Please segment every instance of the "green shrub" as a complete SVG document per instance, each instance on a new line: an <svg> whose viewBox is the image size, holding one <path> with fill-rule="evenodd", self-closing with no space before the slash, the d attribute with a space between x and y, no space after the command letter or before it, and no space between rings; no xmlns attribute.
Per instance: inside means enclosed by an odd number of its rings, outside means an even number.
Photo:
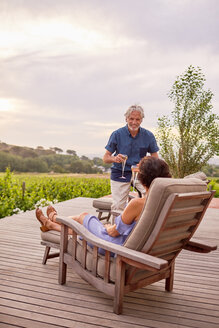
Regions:
<svg viewBox="0 0 219 328"><path fill-rule="evenodd" d="M208 189L211 189L216 191L215 195L214 196L214 197L219 198L219 179L212 179L208 186Z"/></svg>

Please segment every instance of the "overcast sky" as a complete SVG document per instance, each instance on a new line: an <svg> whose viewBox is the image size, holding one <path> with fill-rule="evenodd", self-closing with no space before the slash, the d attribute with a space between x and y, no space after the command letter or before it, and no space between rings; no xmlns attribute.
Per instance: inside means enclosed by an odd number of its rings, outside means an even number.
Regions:
<svg viewBox="0 0 219 328"><path fill-rule="evenodd" d="M173 107L167 95L177 76L183 74L189 65L200 66L206 78L205 89L210 88L214 95L213 103L214 107L213 112L218 113L219 102L219 0L60 0L0 0L0 140L9 144L32 147L42 146L45 148L58 147L65 151L69 149L75 150L78 155L103 156L104 148L112 131L125 125L124 113L129 106L136 103L142 105L145 110L145 117L142 126L153 131L157 126L157 119L164 114L169 115Z"/></svg>

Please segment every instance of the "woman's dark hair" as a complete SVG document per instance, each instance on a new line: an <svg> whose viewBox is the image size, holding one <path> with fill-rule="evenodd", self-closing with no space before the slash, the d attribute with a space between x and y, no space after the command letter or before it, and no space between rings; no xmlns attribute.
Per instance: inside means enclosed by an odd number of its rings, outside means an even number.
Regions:
<svg viewBox="0 0 219 328"><path fill-rule="evenodd" d="M171 176L168 165L164 160L151 156L144 156L146 157L142 158L139 164L139 169L138 178L142 184L148 188L149 188L153 180L158 177L171 178Z"/></svg>

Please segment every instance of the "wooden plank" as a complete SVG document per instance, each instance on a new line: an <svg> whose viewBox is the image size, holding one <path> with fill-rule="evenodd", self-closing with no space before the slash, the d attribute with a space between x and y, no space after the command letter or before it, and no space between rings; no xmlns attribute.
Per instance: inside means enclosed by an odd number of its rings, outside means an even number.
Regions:
<svg viewBox="0 0 219 328"><path fill-rule="evenodd" d="M110 274L110 253L111 252L107 251L105 253L105 264L104 277L104 281L108 283L109 282Z"/></svg>
<svg viewBox="0 0 219 328"><path fill-rule="evenodd" d="M153 290L153 292L147 289L141 289L141 292L133 294L141 298L147 297L147 298L151 299L152 295L157 297L161 301L174 303L179 304L183 304L185 299L185 302L194 302L193 306L197 306L197 303L203 309L207 300L209 306L213 309L215 304L218 304L218 297L215 295L211 296L211 294L205 294L205 298L204 296L201 297L202 293L197 293L195 289L195 291L190 291L189 288L181 300L182 289L174 289L174 293L170 294L166 293L166 298L162 299L164 295L164 289L162 285L160 291ZM11 288L22 289L22 286L24 291L38 291L44 294L60 296L61 297L66 295L65 293L66 289L56 289L50 284L43 283L41 288L40 282L36 282L33 286L33 280L28 284L24 285L24 280L20 279L19 278L18 283L15 279L7 277L5 278L3 277L1 284L2 288L4 288L3 286ZM76 287L74 282L74 288L71 287L70 290L73 293L71 298L75 298L74 294L77 294L77 299L87 300L90 301L90 297L94 296L95 297L101 297L107 299L111 299L97 292L93 289L87 290L83 285L77 284ZM98 298L93 301L99 302L99 298ZM70 297L71 295L67 296Z"/></svg>
<svg viewBox="0 0 219 328"><path fill-rule="evenodd" d="M49 324L45 322L35 321L31 319L28 319L20 318L11 314L9 316L9 313L3 314L5 313L0 313L0 322L1 328L5 327L15 327L34 328L60 328L60 326L58 325Z"/></svg>
<svg viewBox="0 0 219 328"><path fill-rule="evenodd" d="M204 207L203 205L198 205L200 206L192 206L184 208L175 208L171 209L169 216L171 216L169 217L175 216L173 217L181 215L194 213L198 212L202 212Z"/></svg>
<svg viewBox="0 0 219 328"><path fill-rule="evenodd" d="M94 246L93 249L93 256L92 271L93 275L96 276L97 272L97 268L98 252L98 247Z"/></svg>

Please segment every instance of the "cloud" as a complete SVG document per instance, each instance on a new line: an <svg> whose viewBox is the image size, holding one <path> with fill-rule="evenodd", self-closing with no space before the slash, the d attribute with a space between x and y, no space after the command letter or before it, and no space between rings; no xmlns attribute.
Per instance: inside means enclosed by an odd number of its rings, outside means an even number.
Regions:
<svg viewBox="0 0 219 328"><path fill-rule="evenodd" d="M111 123L113 122L108 123L104 122L94 122L90 121L92 122L84 122L83 124L88 126L91 127L91 126L94 127L112 128L113 129L118 128L122 125L121 124L117 122Z"/></svg>
<svg viewBox="0 0 219 328"><path fill-rule="evenodd" d="M119 0L115 1L105 0L59 1L55 0L33 1L35 0L11 1L1 0L0 5L0 99L9 99L12 106L6 111L0 111L1 119L0 125L1 137L5 142L30 146L55 146L65 149L73 149L81 153L102 153L110 133L115 129L125 124L124 113L129 106L135 103L141 104L145 110L145 117L142 126L153 130L156 126L158 116L170 114L173 105L169 100L167 94L178 75L182 74L190 64L201 67L206 77L206 87L211 88L214 94L214 111L218 110L219 61L218 46L218 20L219 2L214 0L150 0Z"/></svg>

